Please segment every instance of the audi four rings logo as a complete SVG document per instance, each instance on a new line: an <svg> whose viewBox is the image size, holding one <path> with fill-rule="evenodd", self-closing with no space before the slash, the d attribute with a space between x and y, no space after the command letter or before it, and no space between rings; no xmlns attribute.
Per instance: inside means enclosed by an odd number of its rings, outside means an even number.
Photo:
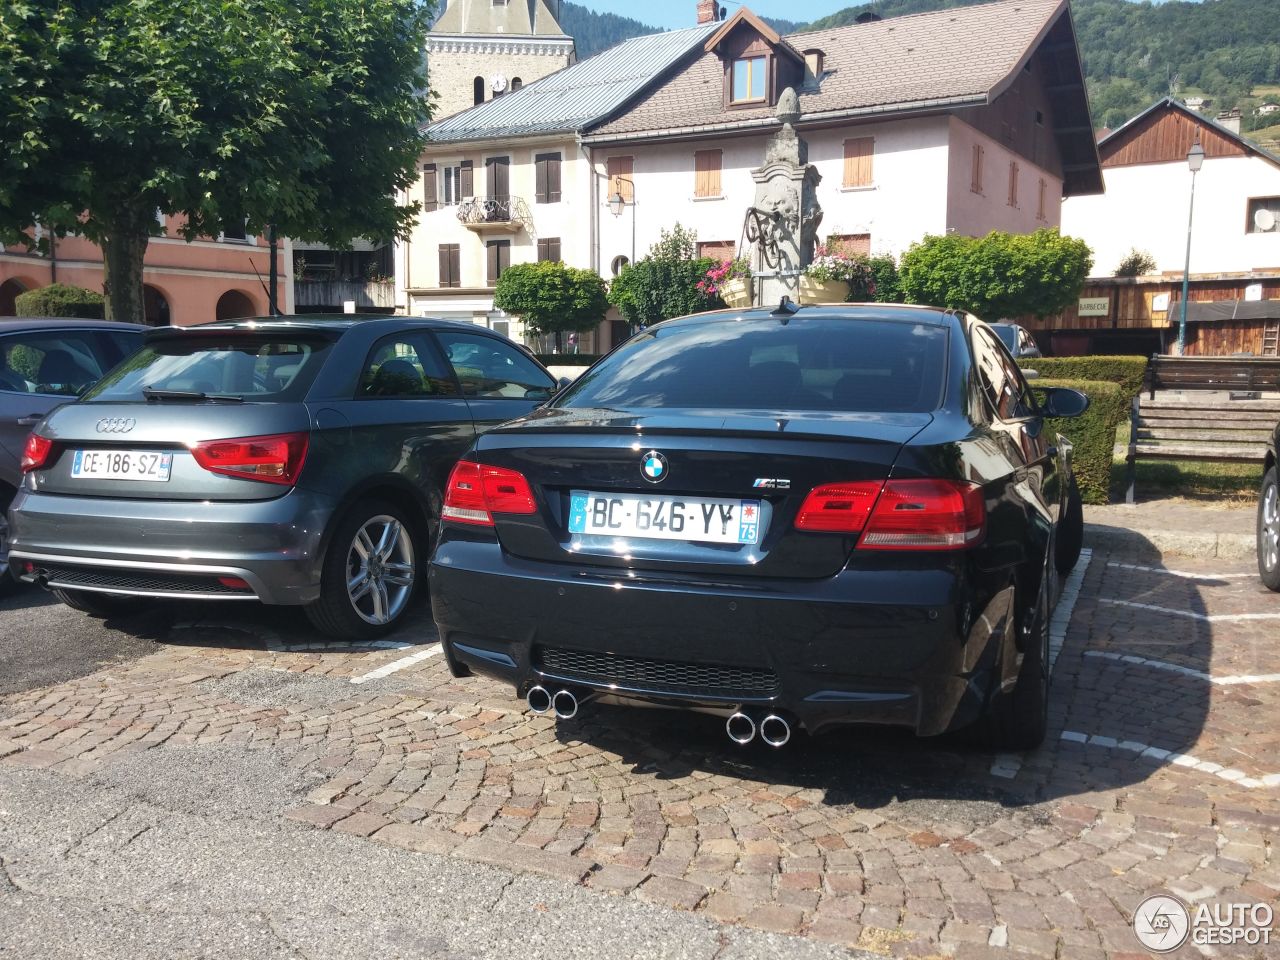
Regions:
<svg viewBox="0 0 1280 960"><path fill-rule="evenodd" d="M132 430L136 424L135 418L127 418L113 417L100 419L96 425L97 432L104 433L126 433Z"/></svg>

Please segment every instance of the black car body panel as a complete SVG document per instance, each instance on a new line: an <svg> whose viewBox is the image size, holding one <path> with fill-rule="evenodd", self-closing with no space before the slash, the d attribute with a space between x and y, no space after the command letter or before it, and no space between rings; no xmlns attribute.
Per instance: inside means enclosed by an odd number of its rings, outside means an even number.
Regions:
<svg viewBox="0 0 1280 960"><path fill-rule="evenodd" d="M521 695L535 684L721 712L765 708L794 717L810 732L846 722L890 722L932 735L977 719L994 694L1013 687L1023 658L1014 597L1035 617L1046 617L1054 585L1050 570L1054 532L1069 488L1070 443L1047 435L1030 389L986 325L966 315L924 308L803 308L784 325L762 313L703 315L657 326L654 340L711 337L733 344L732 324L769 359L798 344L803 378L791 393L803 407L773 403L765 389L758 408L667 407L665 380L652 376L649 397L623 407L578 406L575 399L647 367L616 352L550 405L480 437L467 458L525 476L537 507L533 513L494 513L492 526L444 523L430 570L434 616L454 673L478 672L512 683ZM829 483L908 481L936 477L975 489L986 510L982 538L955 550L867 549L860 534L798 529L798 512L810 491ZM737 545L572 533L567 520L572 490L635 498L658 487L644 476L650 450L664 457L663 498L735 498L760 504L760 540ZM832 324L906 324L916 331L935 325L948 331L942 361L927 368L940 390L927 409L877 410L874 406L918 406L929 397L902 402L849 393L871 410L839 410L840 383L862 377L872 380L890 360L805 356L805 324L821 325L829 347Z"/></svg>

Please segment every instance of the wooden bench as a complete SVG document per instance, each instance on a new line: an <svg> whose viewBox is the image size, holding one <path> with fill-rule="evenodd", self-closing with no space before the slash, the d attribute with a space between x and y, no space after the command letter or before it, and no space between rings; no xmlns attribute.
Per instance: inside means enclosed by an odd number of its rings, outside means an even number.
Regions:
<svg viewBox="0 0 1280 960"><path fill-rule="evenodd" d="M1280 391L1280 359L1244 357L1195 358L1154 356L1149 364L1142 393L1132 401L1126 474L1126 502L1134 503L1136 460L1189 460L1250 463L1264 461L1267 441L1280 417L1280 397L1265 399L1259 393Z"/></svg>

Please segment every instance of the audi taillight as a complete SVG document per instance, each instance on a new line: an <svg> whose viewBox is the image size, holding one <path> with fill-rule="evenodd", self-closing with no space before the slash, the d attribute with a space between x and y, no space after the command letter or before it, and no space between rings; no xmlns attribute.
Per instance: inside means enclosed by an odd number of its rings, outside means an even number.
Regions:
<svg viewBox="0 0 1280 960"><path fill-rule="evenodd" d="M44 468L53 448L53 441L33 432L28 435L20 462L20 470L25 473Z"/></svg>
<svg viewBox="0 0 1280 960"><path fill-rule="evenodd" d="M885 550L947 550L964 548L979 541L985 530L985 505L980 487L970 483L940 479L897 479L885 481L861 481L821 485L809 493L797 514L795 528L806 531L860 534L858 548Z"/></svg>
<svg viewBox="0 0 1280 960"><path fill-rule="evenodd" d="M902 479L888 481L875 505L858 545L862 549L895 550L948 550L961 549L977 543L985 532L986 512L981 488L975 484L941 479Z"/></svg>
<svg viewBox="0 0 1280 960"><path fill-rule="evenodd" d="M215 474L290 486L295 483L304 463L308 445L308 434L303 432L285 434L202 441L190 446L192 456L201 467Z"/></svg>
<svg viewBox="0 0 1280 960"><path fill-rule="evenodd" d="M535 501L527 479L518 471L463 460L458 462L452 470L447 483L441 516L443 520L467 524L494 526L493 514L498 513L529 515L536 512Z"/></svg>

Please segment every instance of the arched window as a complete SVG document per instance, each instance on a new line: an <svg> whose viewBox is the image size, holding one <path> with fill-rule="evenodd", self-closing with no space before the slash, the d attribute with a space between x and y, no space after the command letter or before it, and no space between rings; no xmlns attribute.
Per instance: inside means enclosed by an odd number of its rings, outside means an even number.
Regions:
<svg viewBox="0 0 1280 960"><path fill-rule="evenodd" d="M514 91L521 89L522 85L522 79L519 77L514 77L511 82L511 90Z"/></svg>
<svg viewBox="0 0 1280 960"><path fill-rule="evenodd" d="M484 102L485 96L485 80L483 76L475 76L473 83L473 90L474 104L478 105Z"/></svg>
<svg viewBox="0 0 1280 960"><path fill-rule="evenodd" d="M611 271L613 276L618 276L621 272L623 268L630 264L629 258L624 255L614 257L611 263Z"/></svg>

